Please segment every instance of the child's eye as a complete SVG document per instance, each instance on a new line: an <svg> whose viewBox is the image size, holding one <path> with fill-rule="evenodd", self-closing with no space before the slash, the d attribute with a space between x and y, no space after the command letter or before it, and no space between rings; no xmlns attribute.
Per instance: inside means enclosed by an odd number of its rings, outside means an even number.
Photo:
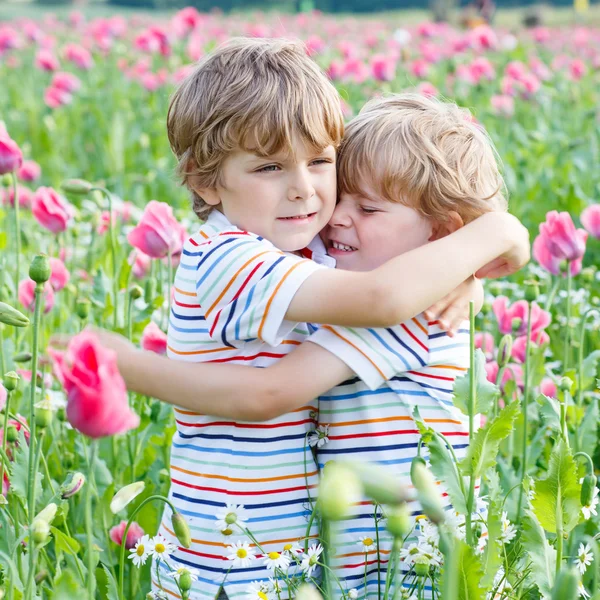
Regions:
<svg viewBox="0 0 600 600"><path fill-rule="evenodd" d="M362 207L361 205L360 210L365 214L374 214L380 211L378 211L378 210L366 207Z"/></svg>
<svg viewBox="0 0 600 600"><path fill-rule="evenodd" d="M327 158L320 158L312 161L312 164L330 164L334 162L331 159Z"/></svg>
<svg viewBox="0 0 600 600"><path fill-rule="evenodd" d="M279 165L267 165L265 166L260 168L255 171L257 172L273 172L279 169Z"/></svg>

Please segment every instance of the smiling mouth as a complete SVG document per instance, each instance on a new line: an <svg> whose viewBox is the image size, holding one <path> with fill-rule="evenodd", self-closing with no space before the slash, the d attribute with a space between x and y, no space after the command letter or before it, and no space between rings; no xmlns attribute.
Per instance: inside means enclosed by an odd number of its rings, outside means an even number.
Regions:
<svg viewBox="0 0 600 600"><path fill-rule="evenodd" d="M344 244L340 243L336 241L331 241L331 247L336 250L347 252L355 251L358 249L357 248Z"/></svg>
<svg viewBox="0 0 600 600"><path fill-rule="evenodd" d="M302 215L298 215L287 217L281 217L277 219L279 220L293 221L296 220L303 220L311 218L316 215L316 211L311 213L303 214Z"/></svg>

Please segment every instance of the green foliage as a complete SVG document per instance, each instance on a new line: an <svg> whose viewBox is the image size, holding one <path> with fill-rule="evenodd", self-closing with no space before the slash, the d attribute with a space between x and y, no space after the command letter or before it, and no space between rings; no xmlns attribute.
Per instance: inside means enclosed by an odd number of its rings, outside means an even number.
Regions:
<svg viewBox="0 0 600 600"><path fill-rule="evenodd" d="M530 574L532 580L538 588L542 598L546 599L550 597L554 583L555 572L556 568L556 551L547 541L545 533L536 516L532 511L526 510L521 522L522 528L521 544L532 564Z"/></svg>
<svg viewBox="0 0 600 600"><path fill-rule="evenodd" d="M500 392L496 385L488 381L485 368L486 361L485 356L481 350L477 349L475 353L474 367L476 399L475 413L487 414L492 404L498 397ZM470 372L468 372L456 378L454 386L453 399L454 404L465 414L469 414L470 382Z"/></svg>

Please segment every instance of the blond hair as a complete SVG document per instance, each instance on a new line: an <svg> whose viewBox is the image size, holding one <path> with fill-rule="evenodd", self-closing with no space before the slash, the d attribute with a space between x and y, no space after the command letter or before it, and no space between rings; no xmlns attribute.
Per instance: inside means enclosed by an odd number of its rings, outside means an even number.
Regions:
<svg viewBox="0 0 600 600"><path fill-rule="evenodd" d="M337 149L343 134L343 117L337 91L316 63L309 58L303 45L294 41L238 38L227 43L205 57L182 83L172 97L167 118L167 128L171 148L178 158L177 173L181 180L192 191L194 212L202 219L206 219L212 208L190 187L190 178L194 177L194 188L213 189L220 184L223 162L233 151L242 150L266 156L282 152L294 152L294 142L300 139L320 151L331 144Z"/></svg>
<svg viewBox="0 0 600 600"><path fill-rule="evenodd" d="M390 201L403 203L419 211L423 216L444 222L449 211L456 211L466 223L486 212L507 209L503 179L499 172L497 154L490 138L482 128L474 122L468 110L459 108L456 104L422 96L414 93L404 93L370 100L346 128L346 133L338 154L338 192L365 195L366 185L378 196Z"/></svg>

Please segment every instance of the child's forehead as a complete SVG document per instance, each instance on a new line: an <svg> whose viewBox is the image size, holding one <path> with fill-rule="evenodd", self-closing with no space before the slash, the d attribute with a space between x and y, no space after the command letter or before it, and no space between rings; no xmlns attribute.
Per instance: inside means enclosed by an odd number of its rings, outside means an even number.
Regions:
<svg viewBox="0 0 600 600"><path fill-rule="evenodd" d="M311 143L311 141L294 136L288 143L282 144L275 147L265 147L251 140L246 142L237 149L237 152L241 153L249 160L276 160L288 162L299 162L305 158L325 154L329 154L335 156L335 149L333 145L323 146Z"/></svg>

